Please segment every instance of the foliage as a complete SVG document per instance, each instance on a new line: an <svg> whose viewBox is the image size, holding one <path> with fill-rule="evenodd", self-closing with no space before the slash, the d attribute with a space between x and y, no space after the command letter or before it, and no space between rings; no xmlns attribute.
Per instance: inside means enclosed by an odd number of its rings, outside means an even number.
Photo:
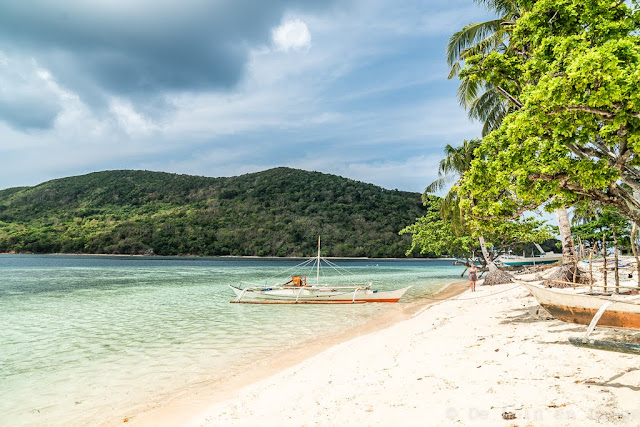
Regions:
<svg viewBox="0 0 640 427"><path fill-rule="evenodd" d="M480 248L478 237L480 232L468 228L462 229L454 227L454 223L442 215L441 209L443 200L431 197L426 199L428 210L425 215L417 219L415 223L402 229L401 234L410 234L412 238L412 245L408 253L419 251L420 253L438 256L469 257ZM525 218L515 221L506 221L502 220L486 222L482 230L482 234L492 250L494 257L510 248L522 248L524 243L548 241L553 238L552 228L540 221L532 218Z"/></svg>
<svg viewBox="0 0 640 427"><path fill-rule="evenodd" d="M465 69L459 74L465 79L485 82L501 90L513 110L504 120L499 128L486 137L470 170L464 177L460 192L467 200L462 205L481 218L514 217L524 211L550 202L549 209L588 200L615 207L624 215L636 221L640 221L640 201L632 194L640 189L640 172L638 168L640 144L640 45L637 33L640 18L635 0L631 9L627 3L601 0L542 0L519 2L524 6L522 15L514 24L507 51L483 53L467 58Z"/></svg>
<svg viewBox="0 0 640 427"><path fill-rule="evenodd" d="M417 252L433 256L472 257L472 253L479 249L479 244L478 239L472 236L471 233L459 233L454 229L452 221L443 218L441 214L441 209L443 201L432 196L430 196L424 199L428 207L427 213L423 216L417 219L415 223L404 228L400 233L403 234L410 234L412 237L412 243L411 248L407 251L407 255Z"/></svg>
<svg viewBox="0 0 640 427"><path fill-rule="evenodd" d="M601 242L604 235L606 241L613 242L612 229L611 225L614 224L619 247L630 247L630 242L631 226L628 220L614 208L610 207L597 207L593 210L593 206L589 206L589 211L580 211L580 215L574 215L574 219L572 227L573 234L581 239L581 241L591 247Z"/></svg>
<svg viewBox="0 0 640 427"><path fill-rule="evenodd" d="M407 238L399 237L398 230L425 212L419 194L391 190L331 175L285 168L276 169L232 178L211 178L142 171L108 171L50 181L36 186L0 191L0 252L144 254L173 255L300 256L314 255L318 236L322 235L324 256L343 256L402 257L409 243Z"/></svg>
<svg viewBox="0 0 640 427"><path fill-rule="evenodd" d="M484 136L499 127L506 114L513 109L504 98L502 88L495 86L490 82L464 73L459 75L463 63L477 56L485 56L492 52L497 52L501 54L509 53L513 50L509 40L514 24L524 11L518 0L475 0L499 17L484 22L472 23L452 35L447 46L447 61L451 68L449 78L458 76L462 79L458 91L458 98L461 105L467 109L470 118L478 120L483 123L482 135Z"/></svg>

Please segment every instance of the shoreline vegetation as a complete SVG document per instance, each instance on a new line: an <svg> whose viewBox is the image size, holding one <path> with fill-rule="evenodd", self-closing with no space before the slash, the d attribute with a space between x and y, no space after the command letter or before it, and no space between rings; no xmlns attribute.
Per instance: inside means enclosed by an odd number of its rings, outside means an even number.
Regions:
<svg viewBox="0 0 640 427"><path fill-rule="evenodd" d="M126 170L97 172L85 175L54 180L36 186L0 190L0 252L141 255L256 256L315 256L317 236L323 237L323 256L386 258L404 257L410 246L410 237L399 235L399 231L429 210L431 201L424 205L419 193L391 190L333 175L281 167L260 172L228 178L212 178L156 172Z"/></svg>
<svg viewBox="0 0 640 427"><path fill-rule="evenodd" d="M430 298L410 303L395 304L381 315L364 323L341 332L323 336L301 344L273 357L243 362L247 369L241 374L223 381L207 382L190 387L174 395L168 396L160 402L152 403L142 408L134 408L129 412L123 412L119 417L109 420L108 425L121 423L126 419L128 423L140 425L190 425L189 420L198 424L197 415L206 410L213 404L234 398L240 390L257 382L279 374L335 346L361 336L372 334L410 318L420 311L464 292L468 286L467 281L456 281L446 285Z"/></svg>

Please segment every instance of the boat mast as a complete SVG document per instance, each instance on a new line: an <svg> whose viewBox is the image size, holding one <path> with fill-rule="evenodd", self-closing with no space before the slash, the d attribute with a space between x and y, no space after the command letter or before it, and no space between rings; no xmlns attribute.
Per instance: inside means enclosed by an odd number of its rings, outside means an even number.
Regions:
<svg viewBox="0 0 640 427"><path fill-rule="evenodd" d="M320 235L318 238L318 244L317 263L317 276L316 283L318 286L319 282L319 277L320 259Z"/></svg>

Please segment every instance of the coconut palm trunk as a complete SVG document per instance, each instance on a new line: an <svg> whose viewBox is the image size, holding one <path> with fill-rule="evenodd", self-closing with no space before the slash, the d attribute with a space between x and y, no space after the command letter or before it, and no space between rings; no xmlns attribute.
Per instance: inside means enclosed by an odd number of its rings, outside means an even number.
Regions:
<svg viewBox="0 0 640 427"><path fill-rule="evenodd" d="M498 268L492 260L488 251L484 237L481 234L479 237L479 241L482 253L489 272L492 272L498 270Z"/></svg>
<svg viewBox="0 0 640 427"><path fill-rule="evenodd" d="M563 265L568 265L575 266L577 259L575 251L575 245L571 233L571 227L567 209L565 207L556 210L556 214L561 238L563 259Z"/></svg>
<svg viewBox="0 0 640 427"><path fill-rule="evenodd" d="M561 238L563 259L561 268L556 273L551 276L551 285L557 287L568 287L567 282L582 282L583 280L577 265L578 260L575 251L575 247L571 232L570 222L567 209L563 207L555 211L556 213ZM553 280L566 283L554 283Z"/></svg>

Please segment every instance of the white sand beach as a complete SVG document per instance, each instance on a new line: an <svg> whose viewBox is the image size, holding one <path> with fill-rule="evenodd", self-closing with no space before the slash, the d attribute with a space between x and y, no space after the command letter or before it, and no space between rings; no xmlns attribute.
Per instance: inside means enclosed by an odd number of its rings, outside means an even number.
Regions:
<svg viewBox="0 0 640 427"><path fill-rule="evenodd" d="M582 336L586 327L562 322L534 314L537 303L523 286L509 284L496 286L478 286L476 293L467 292L425 308L408 319L335 345L256 382L228 389L208 406L178 400L172 405L147 412L126 421L142 425L288 425L292 426L315 425L574 425L578 420L583 425L638 425L640 418L640 369L638 356L573 347L568 341L569 336ZM505 422L502 413L511 413L516 417ZM602 336L611 333L604 329L597 332Z"/></svg>

